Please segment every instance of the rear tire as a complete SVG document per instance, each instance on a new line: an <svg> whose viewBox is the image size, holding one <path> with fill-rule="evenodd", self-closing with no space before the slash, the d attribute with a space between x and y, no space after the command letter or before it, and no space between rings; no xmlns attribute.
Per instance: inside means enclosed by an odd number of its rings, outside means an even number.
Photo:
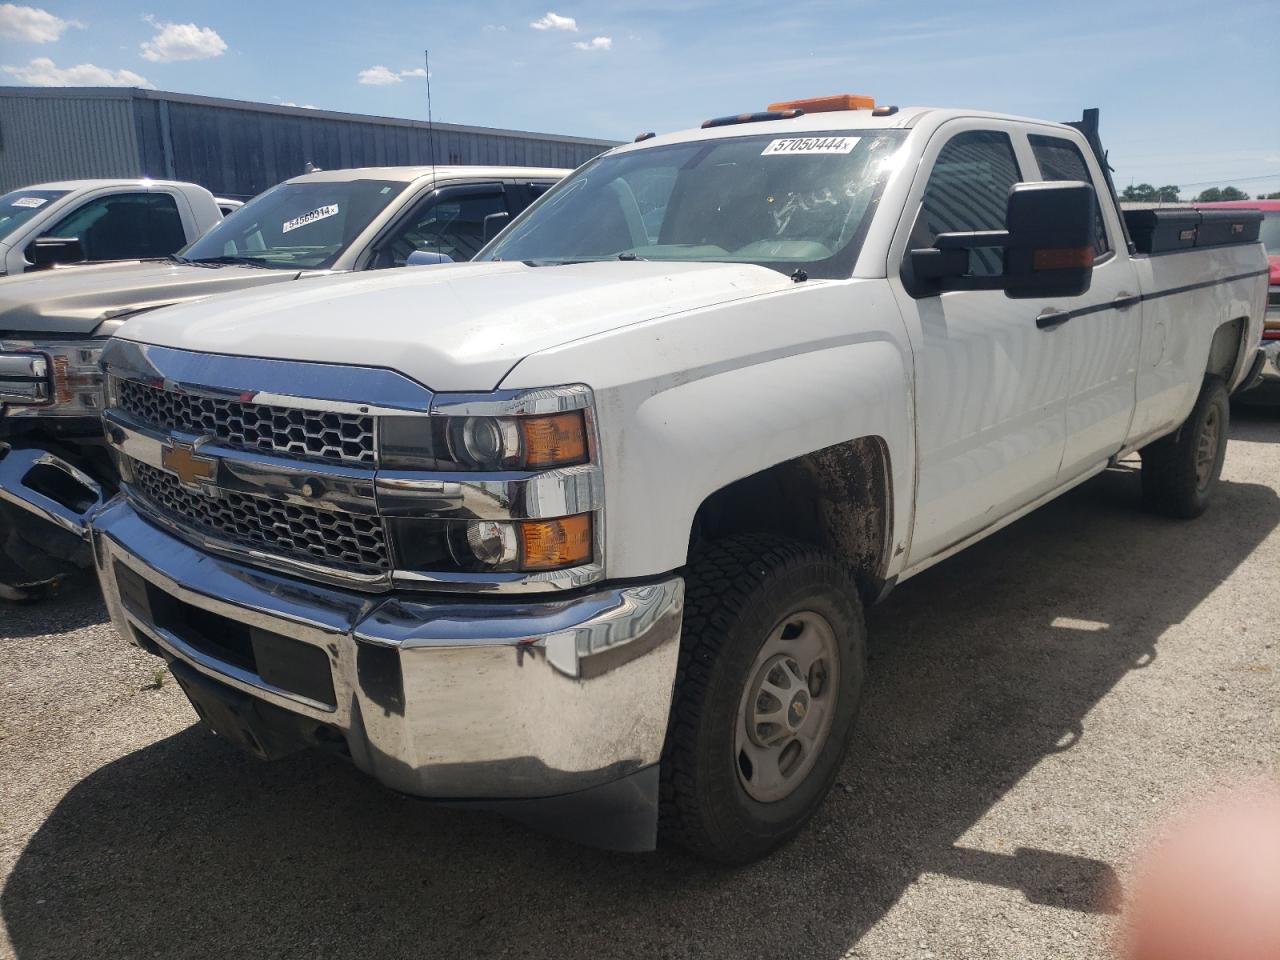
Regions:
<svg viewBox="0 0 1280 960"><path fill-rule="evenodd" d="M752 536L735 538L710 545L692 556L686 579L686 603L675 691L661 769L660 838L709 859L734 865L758 859L795 835L820 806L838 774L859 707L865 670L866 630L856 582L847 566L815 547L784 540Z"/></svg>
<svg viewBox="0 0 1280 960"><path fill-rule="evenodd" d="M1220 377L1208 376L1205 380L1199 397L1189 417L1175 433L1160 439L1142 449L1141 481L1144 501L1154 511L1174 518L1189 519L1200 516L1207 509L1218 484L1225 456L1230 419L1228 394Z"/></svg>

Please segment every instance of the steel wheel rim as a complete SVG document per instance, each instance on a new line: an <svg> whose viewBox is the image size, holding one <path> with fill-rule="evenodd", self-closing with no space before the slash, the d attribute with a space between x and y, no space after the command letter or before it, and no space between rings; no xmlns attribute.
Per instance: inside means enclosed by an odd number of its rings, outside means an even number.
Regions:
<svg viewBox="0 0 1280 960"><path fill-rule="evenodd" d="M1203 428L1198 439L1196 454L1196 473L1198 490L1202 492L1207 488L1211 480L1221 438L1221 420L1218 408L1214 405L1207 412Z"/></svg>
<svg viewBox="0 0 1280 960"><path fill-rule="evenodd" d="M835 631L826 617L805 609L782 618L766 638L755 659L741 697L736 722L732 758L740 783L748 796L761 803L779 802L792 794L807 777L825 745L833 725L839 686L839 659Z"/></svg>

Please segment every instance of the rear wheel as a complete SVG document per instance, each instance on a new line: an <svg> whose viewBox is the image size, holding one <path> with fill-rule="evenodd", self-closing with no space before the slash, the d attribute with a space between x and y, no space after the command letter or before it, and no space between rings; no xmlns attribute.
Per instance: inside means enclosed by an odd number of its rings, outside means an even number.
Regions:
<svg viewBox="0 0 1280 960"><path fill-rule="evenodd" d="M692 557L687 579L686 608L676 688L662 766L661 835L715 861L738 863L755 860L793 836L816 811L837 776L859 705L865 665L865 627L854 578L846 566L817 548L782 540L746 536L714 544Z"/></svg>
<svg viewBox="0 0 1280 960"><path fill-rule="evenodd" d="M1221 378L1211 376L1206 378L1192 413L1177 432L1154 442L1141 450L1143 499L1153 510L1175 518L1189 519L1201 515L1207 508L1218 484L1225 456L1229 426L1229 397Z"/></svg>

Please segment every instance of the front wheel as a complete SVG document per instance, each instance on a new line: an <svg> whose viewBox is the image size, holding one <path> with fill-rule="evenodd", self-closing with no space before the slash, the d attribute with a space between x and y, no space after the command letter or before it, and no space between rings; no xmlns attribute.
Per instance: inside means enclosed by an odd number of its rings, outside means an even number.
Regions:
<svg viewBox="0 0 1280 960"><path fill-rule="evenodd" d="M744 863L761 857L794 835L817 810L836 778L858 710L865 669L865 626L855 580L846 566L817 548L782 540L744 536L716 543L692 557L687 577L685 617L671 719L662 761L661 836L707 858L728 863Z"/></svg>
<svg viewBox="0 0 1280 960"><path fill-rule="evenodd" d="M1171 517L1189 520L1204 513L1218 484L1225 456L1229 429L1229 397L1221 379L1211 376L1205 379L1201 392L1190 415L1179 430L1150 444L1141 451L1142 466L1141 475L1143 499L1150 508Z"/></svg>

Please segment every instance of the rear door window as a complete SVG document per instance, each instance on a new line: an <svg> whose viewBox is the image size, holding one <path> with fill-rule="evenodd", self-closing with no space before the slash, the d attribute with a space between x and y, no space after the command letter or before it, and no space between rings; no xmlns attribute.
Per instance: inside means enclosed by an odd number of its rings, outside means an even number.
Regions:
<svg viewBox="0 0 1280 960"><path fill-rule="evenodd" d="M954 135L940 151L930 174L911 239L913 248L929 247L940 233L1004 230L1006 226L1006 214L1009 191L1021 178L1012 142L1008 134L998 131L966 131ZM1003 257L1000 248L982 248L970 251L970 274L977 276L999 276L1003 271Z"/></svg>
<svg viewBox="0 0 1280 960"><path fill-rule="evenodd" d="M45 237L78 238L87 260L94 261L165 257L182 248L186 241L181 219L174 197L166 193L148 192L115 194L91 200L64 217L41 235Z"/></svg>
<svg viewBox="0 0 1280 960"><path fill-rule="evenodd" d="M1033 134L1028 138L1036 161L1040 169L1040 175L1043 181L1080 181L1095 185L1082 153L1072 141L1064 138ZM1095 257L1103 256L1112 249L1108 239L1100 207L1095 212L1094 241Z"/></svg>

